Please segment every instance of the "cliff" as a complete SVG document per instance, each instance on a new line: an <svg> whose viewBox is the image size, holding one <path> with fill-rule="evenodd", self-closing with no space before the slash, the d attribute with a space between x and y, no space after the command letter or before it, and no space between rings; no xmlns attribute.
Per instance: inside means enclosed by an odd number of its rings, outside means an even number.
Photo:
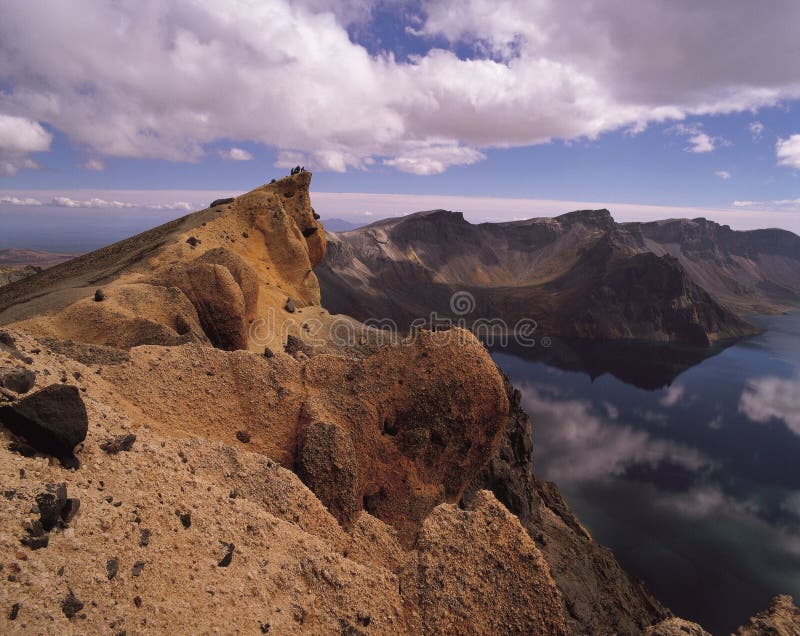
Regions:
<svg viewBox="0 0 800 636"><path fill-rule="evenodd" d="M499 223L469 224L460 213L435 210L382 221L360 229L329 235L329 256L317 270L324 304L333 311L345 311L361 320L392 319L404 327L432 313L471 324L477 320L503 320L510 330L521 320L535 320L539 334L587 340L638 340L703 345L755 332L743 317L747 313L784 310L800 305L800 237L781 230L738 232L702 219L643 223L616 223L607 210L575 211L555 218ZM475 302L468 313L454 313L449 301L457 291L470 293Z"/></svg>
<svg viewBox="0 0 800 636"><path fill-rule="evenodd" d="M437 634L448 633L569 634L640 634L669 614L622 570L608 550L596 544L551 485L533 478L531 425L515 393L476 338L466 330L417 331L401 339L323 310L313 269L325 256L325 236L309 202L309 173L301 173L0 288L0 473L6 505L0 508L0 630L4 633L57 633L224 632L299 634Z"/></svg>

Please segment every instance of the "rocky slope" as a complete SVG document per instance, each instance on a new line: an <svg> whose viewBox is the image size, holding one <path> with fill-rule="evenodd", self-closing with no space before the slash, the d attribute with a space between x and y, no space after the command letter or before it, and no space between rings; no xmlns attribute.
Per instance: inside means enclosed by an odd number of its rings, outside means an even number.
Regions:
<svg viewBox="0 0 800 636"><path fill-rule="evenodd" d="M319 288L312 268L325 254L325 239L308 199L309 173L301 173L2 288L0 297L0 480L7 505L0 507L0 633L122 633L435 634L458 633L539 634L638 634L667 618L669 613L623 572L610 552L593 541L552 485L534 480L531 467L531 426L515 392L473 335L461 328L389 338L346 317L329 315L319 304Z"/></svg>
<svg viewBox="0 0 800 636"><path fill-rule="evenodd" d="M493 224L469 224L460 213L436 210L378 222L361 229L329 236L329 255L318 271L324 304L333 311L346 310L357 319L392 319L404 326L435 314L470 323L479 319L502 319L511 330L521 320L535 320L540 334L586 339L631 339L704 344L753 332L753 327L739 316L751 311L781 311L800 304L800 237L781 230L738 232L703 219L616 224L607 210L579 211L552 218ZM458 291L470 292L475 301L466 315L450 306L452 295Z"/></svg>

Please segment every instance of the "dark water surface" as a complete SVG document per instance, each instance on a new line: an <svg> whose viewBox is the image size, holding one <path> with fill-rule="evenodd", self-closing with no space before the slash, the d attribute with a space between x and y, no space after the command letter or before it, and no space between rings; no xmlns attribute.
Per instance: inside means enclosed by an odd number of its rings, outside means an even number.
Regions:
<svg viewBox="0 0 800 636"><path fill-rule="evenodd" d="M627 570L644 580L652 592L678 615L698 622L715 634L727 634L754 613L766 608L771 596L785 592L800 600L800 315L755 318L764 333L708 351L662 347L610 346L579 347L555 341L549 349L497 349L491 354L523 394L523 403L534 424L534 468L539 476L556 482L570 505L598 541L611 547Z"/></svg>

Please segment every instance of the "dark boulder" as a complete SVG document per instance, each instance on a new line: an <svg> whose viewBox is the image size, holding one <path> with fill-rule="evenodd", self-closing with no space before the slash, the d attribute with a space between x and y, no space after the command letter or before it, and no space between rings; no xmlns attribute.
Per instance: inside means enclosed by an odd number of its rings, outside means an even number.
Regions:
<svg viewBox="0 0 800 636"><path fill-rule="evenodd" d="M53 384L25 397L16 403L0 406L0 423L6 427L13 433L23 438L38 451L55 456L65 461L74 462L73 448L85 440L88 429L88 418L85 406L77 387L63 384Z"/></svg>
<svg viewBox="0 0 800 636"><path fill-rule="evenodd" d="M27 393L34 386L36 377L34 373L27 369L19 367L13 368L7 367L5 368L0 368L0 386L20 394Z"/></svg>
<svg viewBox="0 0 800 636"><path fill-rule="evenodd" d="M94 297L94 301L97 302L101 302L105 299L105 295L102 289L97 289L95 292Z"/></svg>

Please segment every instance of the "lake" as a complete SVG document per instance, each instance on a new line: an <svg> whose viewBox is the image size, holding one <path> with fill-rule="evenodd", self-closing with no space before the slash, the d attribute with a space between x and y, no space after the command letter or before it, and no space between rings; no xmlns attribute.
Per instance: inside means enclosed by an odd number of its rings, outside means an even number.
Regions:
<svg viewBox="0 0 800 636"><path fill-rule="evenodd" d="M523 394L523 404L532 419L534 435L534 469L539 477L556 482L567 501L598 542L610 546L625 569L644 580L652 592L679 616L697 621L714 634L728 634L752 614L766 608L772 595L784 592L800 598L800 314L752 318L764 331L758 335L708 350L642 345L584 345L555 341L548 347L493 349L493 357Z"/></svg>

